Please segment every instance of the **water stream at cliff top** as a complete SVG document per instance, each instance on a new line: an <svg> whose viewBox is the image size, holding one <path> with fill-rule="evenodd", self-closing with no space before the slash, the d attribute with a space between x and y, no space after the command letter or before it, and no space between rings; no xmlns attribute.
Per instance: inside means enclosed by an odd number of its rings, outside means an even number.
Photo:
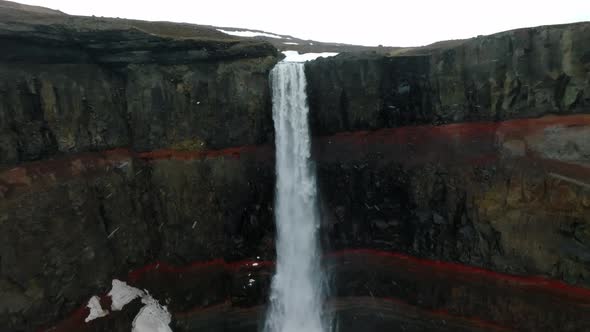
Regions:
<svg viewBox="0 0 590 332"><path fill-rule="evenodd" d="M319 222L315 173L311 160L305 73L303 63L291 62L280 62L271 72L271 78L273 97L273 117L276 136L276 170L277 180L276 187L275 218L277 231L276 246L277 256L276 271L272 281L269 307L264 328L264 332L321 332L326 330L322 317L323 288L322 284L323 276L320 264L320 252L318 242Z"/></svg>

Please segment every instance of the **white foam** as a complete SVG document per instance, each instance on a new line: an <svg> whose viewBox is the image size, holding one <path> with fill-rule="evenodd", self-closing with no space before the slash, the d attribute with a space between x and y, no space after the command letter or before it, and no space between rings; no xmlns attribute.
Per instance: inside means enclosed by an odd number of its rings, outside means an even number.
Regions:
<svg viewBox="0 0 590 332"><path fill-rule="evenodd" d="M229 30L217 29L217 30L226 34L243 37L266 37L280 39L284 39L281 36L273 34L261 32L243 30L237 31L239 30Z"/></svg>
<svg viewBox="0 0 590 332"><path fill-rule="evenodd" d="M282 61L289 62L304 62L314 60L321 57L330 57L335 56L339 53L332 52L312 53L306 53L300 54L299 52L295 51L283 51L285 52L281 52L287 57Z"/></svg>
<svg viewBox="0 0 590 332"><path fill-rule="evenodd" d="M294 42L285 42L282 44L289 45L300 45L298 43Z"/></svg>
<svg viewBox="0 0 590 332"><path fill-rule="evenodd" d="M87 307L91 310L87 318L86 316L85 322L88 322L98 318L104 317L108 315L109 311L103 309L100 303L100 300L98 296L94 296L92 297L91 297L87 305Z"/></svg>

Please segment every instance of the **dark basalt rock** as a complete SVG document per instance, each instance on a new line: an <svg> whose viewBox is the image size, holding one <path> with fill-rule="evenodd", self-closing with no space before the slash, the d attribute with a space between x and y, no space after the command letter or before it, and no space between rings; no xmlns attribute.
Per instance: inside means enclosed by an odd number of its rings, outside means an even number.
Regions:
<svg viewBox="0 0 590 332"><path fill-rule="evenodd" d="M484 36L454 43L451 47L419 48L397 52L397 56L387 56L380 54L341 55L317 60L306 64L306 70L312 127L315 135L324 135L342 131L363 130L421 124L439 124L478 121L495 121L540 116L546 114L562 114L587 113L590 106L590 95L588 78L590 31L589 23L542 27L510 31L488 36Z"/></svg>
<svg viewBox="0 0 590 332"><path fill-rule="evenodd" d="M0 316L0 325L20 330L29 330L62 317L86 301L93 294L107 291L113 278L155 260L183 265L194 261L222 258L229 260L272 255L272 210L274 179L271 156L263 151L228 155L215 158L145 160L120 154L102 159L80 156L50 165L39 163L23 171L24 179L9 171L5 175L12 175L8 182L24 181L10 187L0 202L0 220L2 263L2 308L9 310ZM158 288L150 286L150 292L158 294ZM198 287L191 292L197 294Z"/></svg>
<svg viewBox="0 0 590 332"><path fill-rule="evenodd" d="M93 294L105 295L114 277L132 281L170 303L175 331L206 330L247 331L259 328L272 269L240 270L231 264L241 260L273 260L273 210L275 177L269 71L280 58L276 48L264 40L230 37L208 26L69 16L58 12L0 1L0 42L4 47L0 60L0 330L23 332L57 325L61 330L126 331L140 304L100 321L83 325L84 305ZM384 48L374 52L346 54L305 64L323 221L322 238L325 250L371 249L434 260L487 269L491 286L466 279L463 269L440 270L416 268L408 275L373 263L366 257L352 269L336 267L332 308L344 329L382 330L402 326L409 331L586 330L587 309L568 294L546 295L546 289L506 287L497 272L525 276L540 275L569 283L583 294L590 285L590 236L589 109L590 23L518 30L413 49ZM199 270L199 274L172 268L143 280L132 271L143 266L180 266L221 259L229 266ZM255 286L243 288L253 276ZM549 308L542 301L562 304Z"/></svg>
<svg viewBox="0 0 590 332"><path fill-rule="evenodd" d="M433 113L435 97L428 79L430 70L429 56L410 56L389 57L375 54L351 55L344 54L331 58L322 58L306 64L306 75L308 79L308 98L311 111L310 124L315 135L325 135L345 131L366 130L423 123L434 123L436 119Z"/></svg>
<svg viewBox="0 0 590 332"><path fill-rule="evenodd" d="M588 115L580 116L508 121L498 125L489 123L396 128L366 133L325 137L317 140L315 148L326 235L326 246L330 248L371 248L406 252L416 256L460 262L465 264L490 268L507 273L545 275L588 286L588 269L583 252L587 242L575 238L576 232L582 233L588 223L587 193L589 170L584 164L576 164L548 151L562 149L576 141L575 136L588 130ZM527 156L514 152L515 142L527 143ZM562 141L546 136L554 128L561 128ZM587 144L580 143L580 150L587 150Z"/></svg>
<svg viewBox="0 0 590 332"><path fill-rule="evenodd" d="M42 19L10 8L0 11L0 42L7 47L0 57L0 103L2 118L0 125L0 165L8 165L72 153L126 147L141 151L169 148L189 150L218 149L226 147L268 143L273 138L268 73L278 60L278 51L270 44L259 41L232 39L212 28L147 22L51 15Z"/></svg>
<svg viewBox="0 0 590 332"><path fill-rule="evenodd" d="M401 326L410 331L548 331L556 328L562 331L581 331L588 328L588 321L582 318L588 314L589 291L542 278L510 276L462 265L414 258L406 255L384 251L360 250L347 250L326 255L324 261L333 286L326 306L328 318L339 331L356 331L363 325L372 331L379 331L384 327ZM230 263L217 260L188 266L172 266L162 263L156 263L130 273L127 279L131 284L141 288L158 290L151 294L166 303L174 318L173 331L259 331L264 321L264 304L267 298L273 264L267 261L245 261ZM122 330L129 327L138 308L133 304L123 310L123 315L117 313L84 324L88 309L80 310L54 327L55 332L74 330L85 331ZM110 307L109 297L103 297L103 307Z"/></svg>
<svg viewBox="0 0 590 332"><path fill-rule="evenodd" d="M270 93L267 81L268 72L277 59L270 57L265 58L210 62L200 65L147 65L138 67L134 65L115 71L96 65L74 65L70 64L31 66L0 65L3 74L0 80L0 91L3 120L0 124L0 164L7 165L71 153L128 147L141 151L169 148L190 150L215 149L233 146L267 143L272 137L272 122L269 103Z"/></svg>

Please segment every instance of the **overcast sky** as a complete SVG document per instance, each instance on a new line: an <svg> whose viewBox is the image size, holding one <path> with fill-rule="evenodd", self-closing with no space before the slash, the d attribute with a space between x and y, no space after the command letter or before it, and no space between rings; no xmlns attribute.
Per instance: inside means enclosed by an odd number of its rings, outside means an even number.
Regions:
<svg viewBox="0 0 590 332"><path fill-rule="evenodd" d="M522 27L583 21L590 21L590 0L405 0L401 1L393 0L333 1L311 0L282 1L278 0L173 0L158 1L145 0L17 0L17 2L42 6L60 10L68 14L104 16L151 20L158 20L255 29L325 42L339 42L364 45L419 46L442 40L465 38Z"/></svg>

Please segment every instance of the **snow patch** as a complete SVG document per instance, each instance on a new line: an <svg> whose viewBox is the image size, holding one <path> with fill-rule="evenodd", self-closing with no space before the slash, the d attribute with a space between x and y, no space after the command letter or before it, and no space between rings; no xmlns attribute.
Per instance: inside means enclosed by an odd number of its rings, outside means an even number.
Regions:
<svg viewBox="0 0 590 332"><path fill-rule="evenodd" d="M335 56L339 53L332 52L312 53L306 53L300 54L296 51L283 51L285 52L281 52L287 57L282 61L289 62L304 62L314 60L320 57L330 57Z"/></svg>
<svg viewBox="0 0 590 332"><path fill-rule="evenodd" d="M123 309L123 307L135 299L139 297L144 297L145 293L139 289L128 285L126 283L116 279L112 279L112 288L108 295L112 298L112 302L111 309L114 311L119 311Z"/></svg>
<svg viewBox="0 0 590 332"><path fill-rule="evenodd" d="M86 323L93 320L97 318L100 318L108 315L109 311L103 309L100 303L100 300L98 296L95 296L91 297L87 305L87 306L90 310L88 317L86 317L85 321Z"/></svg>
<svg viewBox="0 0 590 332"><path fill-rule="evenodd" d="M134 318L132 326L132 332L173 332L169 326L171 319L171 315L165 306L161 306L158 302L147 293L142 299L142 301L145 305L140 310L136 317Z"/></svg>
<svg viewBox="0 0 590 332"><path fill-rule="evenodd" d="M282 44L289 45L300 45L298 43L294 42L285 42Z"/></svg>
<svg viewBox="0 0 590 332"><path fill-rule="evenodd" d="M171 315L168 311L166 306L161 306L157 300L150 296L147 291L143 291L117 279L112 279L112 288L108 295L112 300L111 310L116 311L122 310L124 306L139 297L144 305L134 319L132 325L132 332L173 332L169 326L171 319ZM86 322L109 315L109 311L102 308L98 296L93 296L89 301L87 306L91 311L85 321Z"/></svg>
<svg viewBox="0 0 590 332"><path fill-rule="evenodd" d="M273 38L280 39L284 39L281 36L273 34L246 30L245 31L229 30L217 29L217 30L226 34L243 37L258 37L256 36Z"/></svg>

